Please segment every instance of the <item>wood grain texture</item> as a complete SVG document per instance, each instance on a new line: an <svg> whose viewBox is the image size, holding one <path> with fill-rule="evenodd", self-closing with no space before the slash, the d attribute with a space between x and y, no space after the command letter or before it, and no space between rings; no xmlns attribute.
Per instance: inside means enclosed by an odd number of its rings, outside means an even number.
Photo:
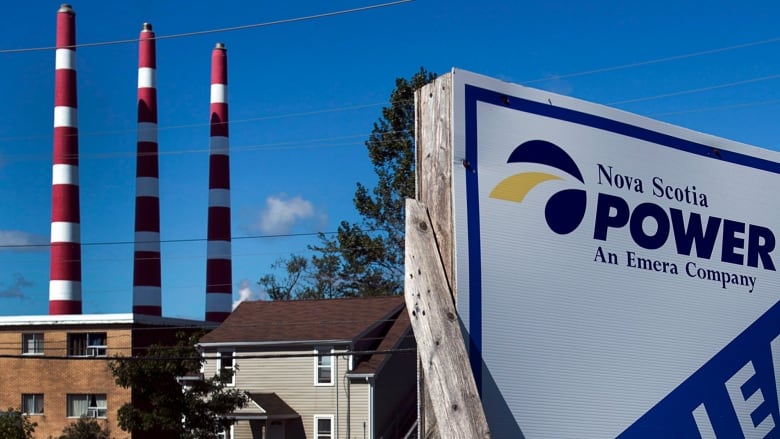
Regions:
<svg viewBox="0 0 780 439"><path fill-rule="evenodd" d="M446 247L450 247L452 232L452 212L449 192L451 185L451 158L452 154L450 129L451 101L451 76L445 74L415 92L415 127L416 161L415 165L416 189L416 199L425 204L432 206L434 229ZM438 439L439 437L430 397L425 389L425 375L420 373L418 402L421 404L419 424L422 431L421 437L425 439ZM454 288L452 251L445 251L446 255L442 255L449 284Z"/></svg>
<svg viewBox="0 0 780 439"><path fill-rule="evenodd" d="M416 198L428 208L437 238L448 282L453 292L457 290L453 277L454 269L453 227L452 186L453 149L452 140L452 74L446 74L418 90L415 97L416 109L416 145L417 149L416 172Z"/></svg>
<svg viewBox="0 0 780 439"><path fill-rule="evenodd" d="M425 381L424 389L429 395L435 419L435 428L441 438L489 438L490 434L461 333L459 321L440 256L434 229L425 206L417 200L407 200L406 213L405 298L417 343ZM427 429L422 437L429 437Z"/></svg>

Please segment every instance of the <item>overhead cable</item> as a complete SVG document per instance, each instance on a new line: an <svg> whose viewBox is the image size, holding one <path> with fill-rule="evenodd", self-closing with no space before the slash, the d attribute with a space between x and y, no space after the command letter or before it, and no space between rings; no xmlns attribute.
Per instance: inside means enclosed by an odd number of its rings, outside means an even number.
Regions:
<svg viewBox="0 0 780 439"><path fill-rule="evenodd" d="M684 90L639 98L610 102L605 105L621 105L631 103L641 102L658 99L702 92L753 83L776 79L780 78L780 74L776 74L744 80L704 87Z"/></svg>
<svg viewBox="0 0 780 439"><path fill-rule="evenodd" d="M156 36L155 40L172 39L243 30L318 19L335 16L361 12L376 9L390 7L411 2L415 0L399 0L391 2L323 13L311 15L244 25L211 29L175 34ZM102 46L137 43L140 40L137 38L127 39L77 44L72 47L77 48ZM13 49L0 49L0 54L21 53L27 52L55 50L56 46L46 46L44 47L33 47Z"/></svg>
<svg viewBox="0 0 780 439"><path fill-rule="evenodd" d="M768 39L755 41L729 46L677 55L625 64L588 70L566 74L552 76L521 82L524 85L541 82L589 75L609 72L672 61L707 55L751 47L773 43L780 42L780 36Z"/></svg>

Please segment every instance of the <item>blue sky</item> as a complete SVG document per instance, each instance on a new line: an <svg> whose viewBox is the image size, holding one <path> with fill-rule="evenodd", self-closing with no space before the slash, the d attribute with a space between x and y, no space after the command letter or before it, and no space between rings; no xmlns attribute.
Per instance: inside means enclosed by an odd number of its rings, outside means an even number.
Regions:
<svg viewBox="0 0 780 439"><path fill-rule="evenodd" d="M228 50L229 76L234 296L263 297L255 282L278 257L306 253L306 246L317 241L308 233L335 231L340 220L358 220L351 202L357 180L372 185L373 173L363 145L398 76L408 77L422 66L441 75L454 67L619 108L689 128L771 149L780 148L780 130L776 129L780 108L780 36L775 21L780 11L778 2L680 2L558 1L490 2L417 0L360 12L221 33L159 40L157 46L162 240L163 315L201 319L204 313L205 289L210 53L216 42L224 42ZM53 46L58 1L31 1L6 4L0 35L0 95L5 106L0 123L0 316L48 313L49 249L3 245L48 243L50 226L54 56L53 50L10 52L6 50ZM123 313L131 310L135 180L137 43L84 47L77 50L80 146L81 228L84 313ZM261 2L257 1L81 1L71 2L77 14L77 41L81 44L137 38L143 21L151 22L158 37L214 29L278 21L380 4L366 0ZM298 237L267 237L279 234L304 234Z"/></svg>

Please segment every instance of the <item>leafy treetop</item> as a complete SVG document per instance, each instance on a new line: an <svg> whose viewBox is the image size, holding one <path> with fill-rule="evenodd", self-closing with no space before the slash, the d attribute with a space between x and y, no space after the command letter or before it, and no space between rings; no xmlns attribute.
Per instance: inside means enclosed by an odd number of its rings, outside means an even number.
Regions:
<svg viewBox="0 0 780 439"><path fill-rule="evenodd" d="M221 375L188 381L188 385L183 387L180 382L181 378L197 374L204 360L195 347L202 332L190 335L179 334L177 345L169 346L155 345L150 348L146 356L139 358L114 357L109 365L116 382L119 386L132 389L134 403L125 403L118 411L119 426L124 430L144 437L194 439L215 439L218 433L228 428L232 421L226 417L249 401L246 392L225 386L232 379L227 372Z"/></svg>
<svg viewBox="0 0 780 439"><path fill-rule="evenodd" d="M388 105L382 109L382 117L375 123L366 144L377 178L376 184L372 189L358 182L353 201L362 219L359 223L341 222L334 237L319 234L320 244L309 247L315 253L310 259L297 255L278 260L271 268L283 271L283 278L271 273L262 276L258 282L272 300L392 295L401 293L403 288L404 256L405 199L415 197L414 92L437 76L422 68L408 79L397 78Z"/></svg>

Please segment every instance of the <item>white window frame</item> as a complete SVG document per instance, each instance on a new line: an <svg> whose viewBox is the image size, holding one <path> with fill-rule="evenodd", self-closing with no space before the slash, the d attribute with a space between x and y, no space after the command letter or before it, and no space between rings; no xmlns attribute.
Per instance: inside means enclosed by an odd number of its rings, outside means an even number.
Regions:
<svg viewBox="0 0 780 439"><path fill-rule="evenodd" d="M26 415L43 415L45 410L44 401L44 394L40 393L30 393L28 394L22 394L22 405L21 403L22 412ZM32 411L26 410L26 409L30 408L26 401L27 397L32 397L32 403L31 405L33 409ZM37 400L40 400L40 411L35 411L36 403Z"/></svg>
<svg viewBox="0 0 780 439"><path fill-rule="evenodd" d="M73 357L107 357L107 340L108 334L105 332L90 332L88 333L67 333L67 342L68 356ZM84 337L84 353L73 353L71 348L73 342L72 340L76 337ZM97 344L93 337L99 338L95 336L99 336L105 344Z"/></svg>
<svg viewBox="0 0 780 439"><path fill-rule="evenodd" d="M107 333L87 333L87 356L103 357L107 356ZM91 336L97 335L95 334L103 334L102 340L103 344L98 344L93 340L91 340Z"/></svg>
<svg viewBox="0 0 780 439"><path fill-rule="evenodd" d="M314 349L314 371L313 382L315 386L334 386L335 382L334 372L335 370L334 363L338 358L334 355L335 349L328 347L320 347ZM326 367L330 372L330 381L326 382L320 380L320 369L325 369ZM323 358L330 358L330 365L324 365L320 363ZM329 355L322 355L323 352L329 352Z"/></svg>
<svg viewBox="0 0 780 439"><path fill-rule="evenodd" d="M107 394L69 394L66 395L66 416L69 418L80 418L84 416L91 418L102 419L107 419ZM68 414L71 404L71 400L74 398L79 398L81 397L86 397L87 403L86 412L81 414ZM98 396L101 396L103 401L105 401L105 406L99 406ZM93 395L96 400L96 405L94 406L89 405Z"/></svg>
<svg viewBox="0 0 780 439"><path fill-rule="evenodd" d="M223 355L232 359L232 363L230 367L224 368L232 371L231 380L224 385L229 386L235 386L237 371L236 365L235 350L222 350L218 351L217 366L216 373L220 374L223 369L222 364L222 359Z"/></svg>
<svg viewBox="0 0 780 439"><path fill-rule="evenodd" d="M217 433L217 439L233 439L234 437L234 427L232 424L228 429Z"/></svg>
<svg viewBox="0 0 780 439"><path fill-rule="evenodd" d="M328 414L316 414L312 417L314 418L314 432L313 439L336 439L336 425L334 419L334 415ZM324 419L329 420L330 424L330 433L327 435L323 435L319 430L319 421Z"/></svg>
<svg viewBox="0 0 780 439"><path fill-rule="evenodd" d="M31 356L36 355L44 355L44 332L27 332L22 334L22 354ZM28 350L28 342L30 339L33 343L33 351Z"/></svg>

